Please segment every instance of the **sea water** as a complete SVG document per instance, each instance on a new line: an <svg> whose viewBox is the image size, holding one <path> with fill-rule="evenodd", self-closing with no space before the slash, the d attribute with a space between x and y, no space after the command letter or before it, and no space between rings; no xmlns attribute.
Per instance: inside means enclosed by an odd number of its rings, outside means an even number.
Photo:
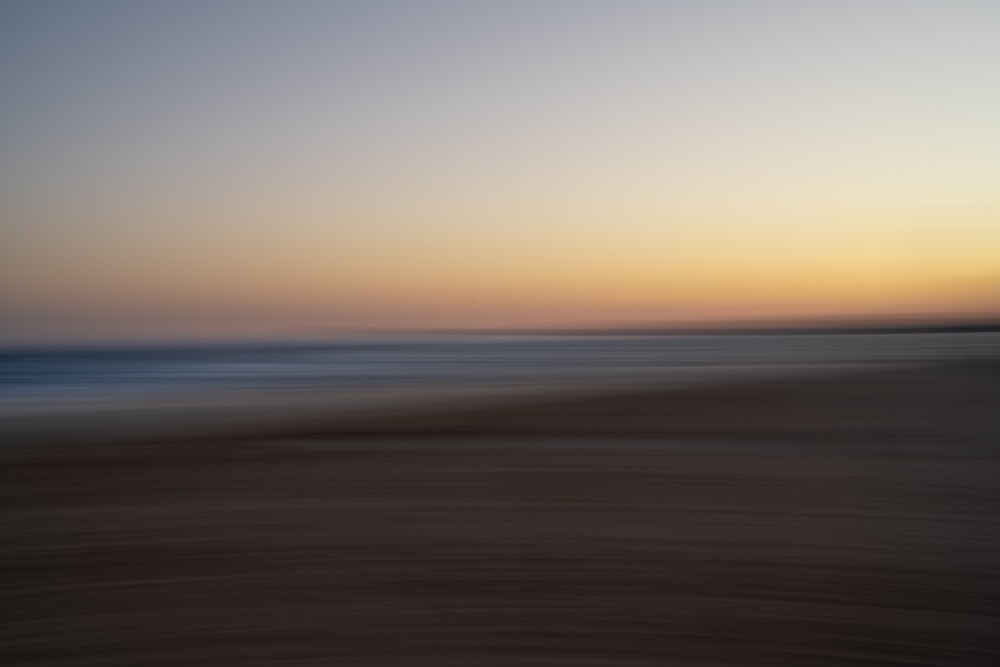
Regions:
<svg viewBox="0 0 1000 667"><path fill-rule="evenodd" d="M891 363L972 356L997 349L997 333L880 333L876 334L804 334L612 336L510 336L460 335L299 343L233 343L108 346L15 347L0 349L0 407L9 412L23 406L70 404L74 402L163 397L240 390L334 390L341 393L373 389L415 390L467 386L528 386L544 382L590 382L604 378L661 377L665 379L682 370L688 375L719 368L752 369L761 374L794 366L824 364Z"/></svg>

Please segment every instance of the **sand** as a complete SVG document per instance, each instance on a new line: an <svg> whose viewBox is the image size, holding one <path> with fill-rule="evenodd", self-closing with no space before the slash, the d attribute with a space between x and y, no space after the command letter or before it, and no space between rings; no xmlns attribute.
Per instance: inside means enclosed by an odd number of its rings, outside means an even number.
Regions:
<svg viewBox="0 0 1000 667"><path fill-rule="evenodd" d="M397 412L386 418L311 418L216 439L135 438L116 442L11 444L3 450L6 620L0 649L7 665L181 666L416 665L454 666L615 665L962 665L1000 665L1000 365L979 362L823 377L528 400L479 409Z"/></svg>

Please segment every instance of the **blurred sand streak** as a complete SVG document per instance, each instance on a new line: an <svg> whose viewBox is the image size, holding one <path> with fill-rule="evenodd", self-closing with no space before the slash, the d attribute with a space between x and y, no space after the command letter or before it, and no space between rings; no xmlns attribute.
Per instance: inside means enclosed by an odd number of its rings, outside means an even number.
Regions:
<svg viewBox="0 0 1000 667"><path fill-rule="evenodd" d="M980 361L919 368L879 369L827 377L770 379L722 386L608 391L603 395L533 398L520 404L324 421L320 416L239 437L13 447L5 452L5 595L12 604L1 647L8 665L58 666L439 665L994 665L1000 661L1000 521L1000 364Z"/></svg>

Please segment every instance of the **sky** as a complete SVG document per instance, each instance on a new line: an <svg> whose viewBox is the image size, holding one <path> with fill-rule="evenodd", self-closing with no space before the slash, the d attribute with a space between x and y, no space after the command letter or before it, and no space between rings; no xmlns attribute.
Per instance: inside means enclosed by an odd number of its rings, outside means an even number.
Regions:
<svg viewBox="0 0 1000 667"><path fill-rule="evenodd" d="M985 0L8 0L0 5L0 341L297 336L385 328L566 326L888 314L997 312L1000 291L1000 2Z"/></svg>

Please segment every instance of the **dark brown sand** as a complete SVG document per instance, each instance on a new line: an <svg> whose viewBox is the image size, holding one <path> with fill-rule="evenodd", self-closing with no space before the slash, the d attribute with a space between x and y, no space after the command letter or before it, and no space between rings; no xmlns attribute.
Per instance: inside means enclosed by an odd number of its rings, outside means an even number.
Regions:
<svg viewBox="0 0 1000 667"><path fill-rule="evenodd" d="M396 415L391 419L309 424L243 439L143 444L10 447L4 452L5 590L8 605L1 650L4 665L132 667L178 666L421 665L468 667L559 665L797 665L1000 665L1000 366L979 363L801 380L543 401L453 414Z"/></svg>

